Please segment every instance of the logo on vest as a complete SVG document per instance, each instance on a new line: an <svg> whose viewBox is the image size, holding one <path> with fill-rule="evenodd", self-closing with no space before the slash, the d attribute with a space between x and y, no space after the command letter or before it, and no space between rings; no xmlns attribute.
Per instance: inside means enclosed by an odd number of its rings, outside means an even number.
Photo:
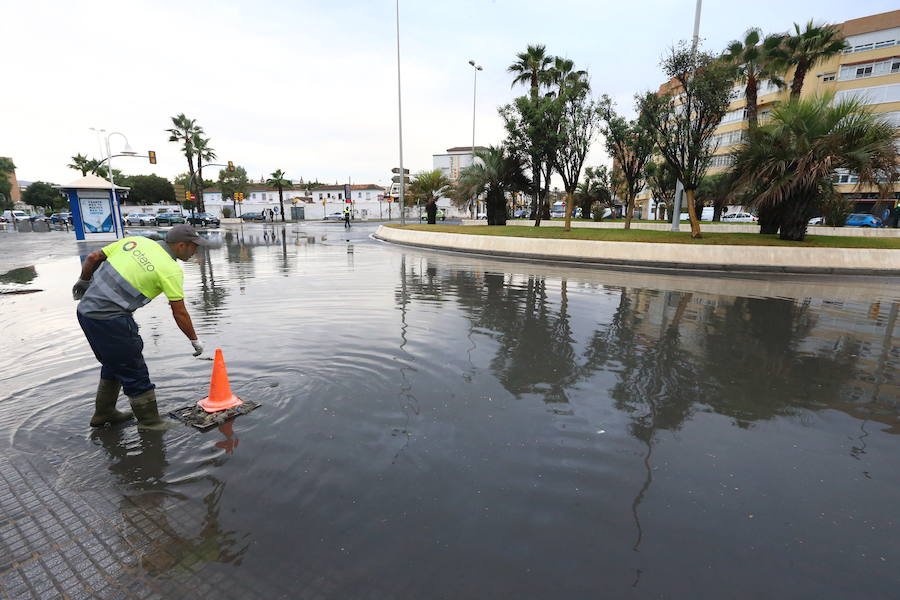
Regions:
<svg viewBox="0 0 900 600"><path fill-rule="evenodd" d="M134 241L130 241L125 243L122 247L123 250L130 253L132 257L138 265L146 271L151 272L155 270L155 267L145 253L136 248L138 244Z"/></svg>

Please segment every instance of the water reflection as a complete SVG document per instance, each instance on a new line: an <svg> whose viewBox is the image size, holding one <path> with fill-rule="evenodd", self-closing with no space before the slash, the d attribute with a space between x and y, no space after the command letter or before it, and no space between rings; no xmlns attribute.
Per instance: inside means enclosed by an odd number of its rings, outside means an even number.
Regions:
<svg viewBox="0 0 900 600"><path fill-rule="evenodd" d="M193 484L201 483L210 489L200 495L202 514L192 514L194 492L183 494L166 482L167 462L164 432L138 430L138 440L128 438L126 427L96 430L92 437L99 442L109 457L107 467L122 490L119 502L121 534L137 552L137 562L141 569L150 576L189 574L211 562L240 565L249 548L248 536L221 528L219 514L225 483L208 474ZM231 453L238 444L229 425L223 432L226 440L215 444Z"/></svg>

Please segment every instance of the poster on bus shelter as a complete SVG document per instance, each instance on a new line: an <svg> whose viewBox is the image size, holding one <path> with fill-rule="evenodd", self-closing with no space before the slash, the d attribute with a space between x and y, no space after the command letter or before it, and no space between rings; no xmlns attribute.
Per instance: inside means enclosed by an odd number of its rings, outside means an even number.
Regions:
<svg viewBox="0 0 900 600"><path fill-rule="evenodd" d="M113 232L113 219L110 201L108 197L104 198L88 198L80 197L81 216L85 233L106 233Z"/></svg>

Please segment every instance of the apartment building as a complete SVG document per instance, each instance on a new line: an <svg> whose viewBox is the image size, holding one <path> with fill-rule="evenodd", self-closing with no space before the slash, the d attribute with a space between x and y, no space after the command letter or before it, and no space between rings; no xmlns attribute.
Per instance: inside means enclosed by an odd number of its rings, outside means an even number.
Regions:
<svg viewBox="0 0 900 600"><path fill-rule="evenodd" d="M850 20L836 25L842 31L849 48L842 54L830 60L814 66L806 75L801 97L808 97L828 92L835 93L835 99L858 98L873 112L881 113L900 129L900 10ZM721 173L731 165L729 154L743 139L748 128L744 84L739 84L732 91L732 101L715 134L714 142L718 147L712 159L708 174ZM856 212L870 212L878 198L877 189L858 187L858 179L853 173L838 172L836 190L856 201ZM784 77L787 84L784 90L767 83L761 85L758 94L758 113L760 124L764 123L773 106L788 99L793 72L787 72ZM637 198L637 206L642 206L645 214L655 214L656 203L646 188ZM894 198L900 201L900 184L894 187ZM671 84L667 83L660 87L660 91L666 91Z"/></svg>
<svg viewBox="0 0 900 600"><path fill-rule="evenodd" d="M444 175L448 177L451 181L456 182L459 178L461 170L473 164L473 146L467 146L465 147L455 147L447 149L445 153L433 155L433 169L440 169ZM475 146L474 151L487 150L487 148L482 146Z"/></svg>

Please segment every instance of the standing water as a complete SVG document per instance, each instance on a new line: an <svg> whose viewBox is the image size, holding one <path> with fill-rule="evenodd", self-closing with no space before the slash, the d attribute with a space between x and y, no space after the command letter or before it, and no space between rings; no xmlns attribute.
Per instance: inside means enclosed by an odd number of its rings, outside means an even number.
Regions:
<svg viewBox="0 0 900 600"><path fill-rule="evenodd" d="M76 322L70 289L79 271L77 252L40 258L31 266L0 276L0 290L41 290L0 297L0 597L54 597L68 586L90 597L364 598L894 598L900 582L900 419L899 283L889 279L690 277L499 261L383 245L368 239L369 227L276 225L227 229L221 243L184 264L187 305L207 349L223 348L234 393L264 406L206 434L187 427L164 433L139 433L133 425L93 432L88 427L99 368ZM205 397L212 362L194 358L162 298L135 313L162 410L173 410Z"/></svg>

